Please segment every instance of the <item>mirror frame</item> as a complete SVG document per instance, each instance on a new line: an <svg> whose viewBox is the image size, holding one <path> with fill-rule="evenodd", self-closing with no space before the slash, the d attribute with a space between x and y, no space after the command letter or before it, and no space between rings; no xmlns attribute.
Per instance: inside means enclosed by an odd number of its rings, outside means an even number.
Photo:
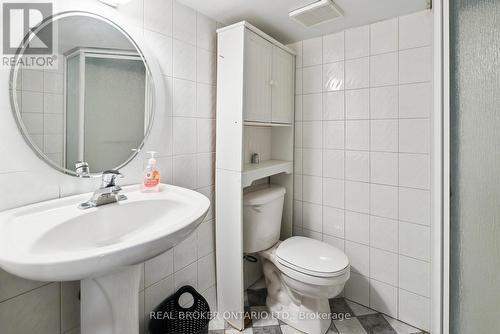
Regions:
<svg viewBox="0 0 500 334"><path fill-rule="evenodd" d="M123 162L117 166L110 166L110 169L120 170L132 162L142 150L151 134L157 111L161 109L164 104L164 96L160 92L164 91L162 76L158 62L151 52L147 47L142 39L140 34L136 34L138 38L133 38L132 33L134 29L130 29L131 33L126 32L126 27L121 26L110 19L98 14L83 10L68 10L50 16L45 19L34 29L34 34L49 24L60 19L75 16L84 16L100 20L112 26L124 35L135 48L142 59L148 75L150 79L151 103L149 119L149 123L144 135L143 139L137 148L132 150L131 155ZM42 161L58 171L64 174L77 177L81 177L76 172L56 163L47 157L40 147L35 144L28 133L21 116L21 111L18 105L17 92L17 81L20 65L16 65L11 68L9 78L11 85L10 100L12 113L19 130L27 144ZM23 56L26 45L30 40L24 41L18 48L15 55L16 59ZM91 173L83 178L101 178L102 172Z"/></svg>

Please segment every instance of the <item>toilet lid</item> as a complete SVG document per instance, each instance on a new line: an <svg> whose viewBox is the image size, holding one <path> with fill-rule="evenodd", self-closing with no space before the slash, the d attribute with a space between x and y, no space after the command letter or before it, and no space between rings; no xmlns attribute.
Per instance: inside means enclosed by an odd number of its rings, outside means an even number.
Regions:
<svg viewBox="0 0 500 334"><path fill-rule="evenodd" d="M311 238L301 237L292 237L282 242L278 247L276 251L277 260L282 264L293 269L307 274L321 276L334 276L345 270L350 265L347 257L342 251L335 247L326 243Z"/></svg>

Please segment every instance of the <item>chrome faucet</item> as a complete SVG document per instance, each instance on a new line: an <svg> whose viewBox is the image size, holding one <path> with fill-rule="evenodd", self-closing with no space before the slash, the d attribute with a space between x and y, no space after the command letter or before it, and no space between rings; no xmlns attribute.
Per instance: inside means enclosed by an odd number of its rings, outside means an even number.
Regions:
<svg viewBox="0 0 500 334"><path fill-rule="evenodd" d="M121 201L125 200L128 198L119 192L123 189L116 184L117 178L122 178L123 176L119 171L113 170L109 170L102 173L102 180L101 187L95 191L91 198L86 202L79 205L79 209L86 209L96 207Z"/></svg>

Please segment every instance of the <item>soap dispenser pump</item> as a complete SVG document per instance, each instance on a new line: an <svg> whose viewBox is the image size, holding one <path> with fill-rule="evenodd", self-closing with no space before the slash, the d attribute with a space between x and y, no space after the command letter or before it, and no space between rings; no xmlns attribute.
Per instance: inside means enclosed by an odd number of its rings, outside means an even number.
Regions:
<svg viewBox="0 0 500 334"><path fill-rule="evenodd" d="M141 185L141 192L160 192L160 173L157 167L156 152L154 151L150 151L146 153L150 155L150 157L148 160L146 168L145 168L143 181Z"/></svg>

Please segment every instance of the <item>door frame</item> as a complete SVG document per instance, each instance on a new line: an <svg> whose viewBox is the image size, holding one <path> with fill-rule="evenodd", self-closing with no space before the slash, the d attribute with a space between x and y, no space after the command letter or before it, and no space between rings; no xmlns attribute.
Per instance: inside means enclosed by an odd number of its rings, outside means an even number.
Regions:
<svg viewBox="0 0 500 334"><path fill-rule="evenodd" d="M431 332L446 334L450 333L450 240L450 65L449 0L433 0L434 20L434 94L432 124L432 144L433 154L431 170L432 183L431 206L431 212L433 224L431 240L432 240L431 295Z"/></svg>

